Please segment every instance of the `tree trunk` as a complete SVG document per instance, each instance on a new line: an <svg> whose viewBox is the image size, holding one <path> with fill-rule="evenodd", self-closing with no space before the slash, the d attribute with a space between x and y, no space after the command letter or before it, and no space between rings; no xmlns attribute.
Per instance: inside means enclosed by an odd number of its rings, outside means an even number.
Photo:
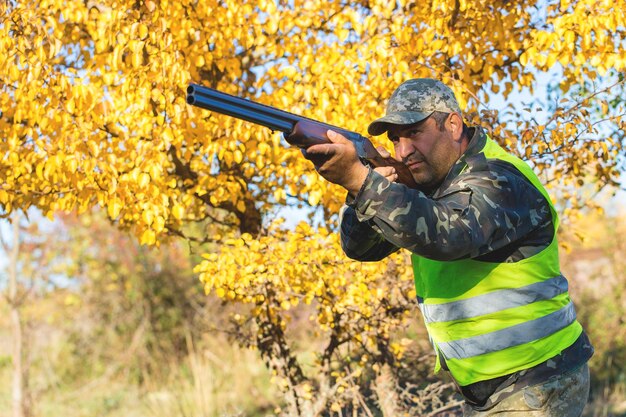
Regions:
<svg viewBox="0 0 626 417"><path fill-rule="evenodd" d="M9 274L9 299L12 339L12 354L13 372L12 389L13 417L27 417L31 416L30 397L27 384L27 374L28 370L24 362L24 339L22 318L20 310L22 301L18 289L18 266L20 227L19 224L20 216L16 215L12 221L13 232L8 269Z"/></svg>

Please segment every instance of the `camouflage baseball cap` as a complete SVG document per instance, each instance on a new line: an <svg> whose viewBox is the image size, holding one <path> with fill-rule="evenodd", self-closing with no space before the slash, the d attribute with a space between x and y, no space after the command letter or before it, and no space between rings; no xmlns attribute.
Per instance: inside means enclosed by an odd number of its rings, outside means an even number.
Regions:
<svg viewBox="0 0 626 417"><path fill-rule="evenodd" d="M399 86L393 93L390 98L387 107L386 115L376 120L369 125L368 130L369 134L374 136L382 134L387 131L390 125L405 125L417 123L425 119L435 111L450 113L454 112L461 113L460 109L454 94L451 89L438 80L426 78L419 78L406 81Z"/></svg>

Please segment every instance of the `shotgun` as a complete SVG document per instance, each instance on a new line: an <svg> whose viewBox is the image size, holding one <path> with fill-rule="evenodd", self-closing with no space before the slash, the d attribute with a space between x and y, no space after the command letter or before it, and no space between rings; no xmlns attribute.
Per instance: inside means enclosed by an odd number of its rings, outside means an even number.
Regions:
<svg viewBox="0 0 626 417"><path fill-rule="evenodd" d="M290 113L273 107L235 96L227 94L211 88L192 83L188 86L186 100L188 104L267 127L273 131L283 132L285 140L290 144L305 150L310 146L330 142L326 135L327 130L332 130L342 135L354 143L361 161L373 167L392 166L398 175L398 182L402 183L411 188L418 188L407 166L401 162L391 157L383 157L368 139L357 133L301 116Z"/></svg>

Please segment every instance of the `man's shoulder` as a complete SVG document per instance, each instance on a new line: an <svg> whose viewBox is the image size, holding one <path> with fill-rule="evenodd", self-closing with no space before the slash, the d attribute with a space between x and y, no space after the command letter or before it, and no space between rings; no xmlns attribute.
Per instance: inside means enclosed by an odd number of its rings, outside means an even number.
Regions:
<svg viewBox="0 0 626 417"><path fill-rule="evenodd" d="M479 153L466 159L466 167L454 180L450 185L452 187L461 187L472 188L472 186L485 186L495 190L503 190L510 189L515 190L528 187L535 189L530 180L524 176L514 164L500 159L487 159L483 153Z"/></svg>
<svg viewBox="0 0 626 417"><path fill-rule="evenodd" d="M474 205L481 207L481 211L496 210L505 207L522 211L526 211L530 209L549 212L547 202L541 192L511 163L498 159L488 159L482 154L477 154L467 159L466 168L447 185L438 191L435 197L437 199L460 194L463 192L470 195Z"/></svg>

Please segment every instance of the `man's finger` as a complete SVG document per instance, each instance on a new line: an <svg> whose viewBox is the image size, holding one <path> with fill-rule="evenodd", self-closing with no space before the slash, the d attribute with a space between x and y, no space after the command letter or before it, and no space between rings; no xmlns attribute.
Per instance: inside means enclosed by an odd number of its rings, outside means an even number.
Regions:
<svg viewBox="0 0 626 417"><path fill-rule="evenodd" d="M377 168L373 169L381 175L387 177L391 175L396 173L395 170L395 168L389 166L385 166L383 167L375 167Z"/></svg>
<svg viewBox="0 0 626 417"><path fill-rule="evenodd" d="M330 157L336 154L337 150L336 145L332 144L319 144L310 146L306 150L306 156L326 156Z"/></svg>
<svg viewBox="0 0 626 417"><path fill-rule="evenodd" d="M374 168L374 171L381 175L391 182L395 182L397 180L398 176L396 172L395 168L388 166L384 166L382 167L378 167Z"/></svg>
<svg viewBox="0 0 626 417"><path fill-rule="evenodd" d="M334 143L351 143L349 140L342 135L338 133L331 130L328 130L326 133L330 141Z"/></svg>

